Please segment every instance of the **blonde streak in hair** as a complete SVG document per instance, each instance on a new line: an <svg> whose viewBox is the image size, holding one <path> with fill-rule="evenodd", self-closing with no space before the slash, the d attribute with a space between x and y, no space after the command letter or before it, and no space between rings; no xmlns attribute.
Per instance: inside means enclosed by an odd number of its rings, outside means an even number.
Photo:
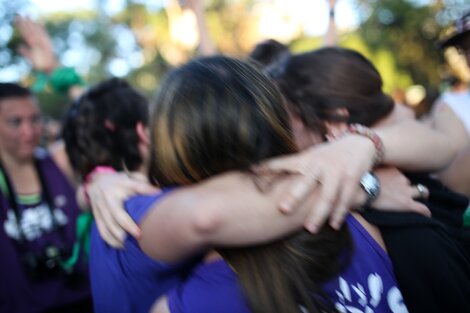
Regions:
<svg viewBox="0 0 470 313"><path fill-rule="evenodd" d="M174 128L173 140L174 146L176 152L176 156L181 163L178 165L184 167L179 169L180 174L179 179L179 184L189 184L195 181L199 181L203 179L203 178L199 170L195 167L191 161L192 160L189 149L190 145L189 131L187 128L187 123L185 123L184 119L179 119L175 121ZM186 176L184 173L183 168L187 172Z"/></svg>
<svg viewBox="0 0 470 313"><path fill-rule="evenodd" d="M179 159L186 172L187 183L199 182L200 181L207 177L207 175L200 165L199 167L197 159L193 157L190 150L194 140L191 138L194 134L189 126L191 122L180 116L177 123L175 123L175 137L174 139ZM202 114L208 114L215 111L218 104L212 89L207 88L204 99L187 99L191 104L186 106L186 113L183 117L193 117ZM195 104L196 100L200 102L201 108ZM214 129L215 125L205 125L210 128ZM201 137L200 129L196 133ZM203 120L207 120L206 116Z"/></svg>
<svg viewBox="0 0 470 313"><path fill-rule="evenodd" d="M152 130L155 140L153 148L156 158L153 162L158 162L158 168L167 169L171 167L169 160L173 160L173 152L171 148L170 140L167 122L165 118L160 116L156 120L154 124L154 128Z"/></svg>
<svg viewBox="0 0 470 313"><path fill-rule="evenodd" d="M272 112L283 108L274 108L275 105L283 106L281 94L280 93L275 86L264 74L256 72L251 72L247 73L243 70L242 75L250 81L255 81L257 88L253 88L252 90L256 90L255 92L251 91L256 102L263 115L273 128L277 134L279 134L283 141L292 147L293 151L297 150L293 140L293 136L290 130L283 127L282 121ZM284 108L285 112L287 119L287 112Z"/></svg>
<svg viewBox="0 0 470 313"><path fill-rule="evenodd" d="M171 137L171 133L168 120L165 118L166 112L158 118L156 123L157 127L154 128L154 138L156 138L155 151L155 155L157 156L157 160L153 160L154 162L158 162L158 167L165 178L173 183L179 183L180 177L183 176L178 164L177 159L177 153Z"/></svg>
<svg viewBox="0 0 470 313"><path fill-rule="evenodd" d="M179 90L184 83L184 80L180 77L172 77L171 81L165 83L160 87L162 88L158 98L156 107L154 109L153 114L154 120L157 121L154 127L154 137L156 141L154 149L158 159L153 161L159 162L158 166L167 180L174 184L187 184L191 182L184 173L179 163L177 141L178 143L178 137L170 126L170 115L171 109L177 106L176 100ZM178 121L173 121L174 126Z"/></svg>
<svg viewBox="0 0 470 313"><path fill-rule="evenodd" d="M288 144L293 150L297 150L294 142L292 133L289 129L284 127L284 122L275 114L271 113L277 109L273 107L278 103L277 105L282 106L282 98L276 93L279 93L271 88L263 87L265 95L262 97L256 97L256 100L260 109L262 113L278 135L282 138L282 140ZM287 119L287 110L284 109L285 113ZM279 108L280 110L283 108Z"/></svg>

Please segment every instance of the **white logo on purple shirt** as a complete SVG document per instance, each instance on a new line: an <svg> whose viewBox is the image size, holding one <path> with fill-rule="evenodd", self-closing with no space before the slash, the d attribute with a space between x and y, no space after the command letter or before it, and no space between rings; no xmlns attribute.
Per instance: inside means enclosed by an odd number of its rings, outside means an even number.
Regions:
<svg viewBox="0 0 470 313"><path fill-rule="evenodd" d="M37 206L25 209L22 213L20 224L22 232L24 235L26 240L32 241L40 237L45 233L49 232L53 229L54 223L48 207L46 204L42 203ZM18 240L20 239L20 232L15 214L14 214L13 210L7 210L7 218L4 223L4 229L6 234L11 238ZM61 209L57 208L53 210L53 212L56 223L60 226L66 225L68 221L67 217Z"/></svg>
<svg viewBox="0 0 470 313"><path fill-rule="evenodd" d="M347 282L343 277L339 277L339 290L335 290L337 296L337 300L335 304L336 309L341 313L373 313L377 310L381 311L379 305L382 301L386 301L391 313L409 313L403 301L403 298L398 288L394 286L387 291L384 290L382 279L377 273L370 273L367 280L367 289L359 283L356 284ZM386 291L386 298L382 297Z"/></svg>

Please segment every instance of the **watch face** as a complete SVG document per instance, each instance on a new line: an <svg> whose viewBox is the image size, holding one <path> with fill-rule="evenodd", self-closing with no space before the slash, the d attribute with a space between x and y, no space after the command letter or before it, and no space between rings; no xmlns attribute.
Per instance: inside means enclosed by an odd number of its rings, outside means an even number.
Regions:
<svg viewBox="0 0 470 313"><path fill-rule="evenodd" d="M369 199L375 199L378 195L380 191L380 183L378 179L373 173L368 172L362 176L360 183L362 187L366 192L368 195Z"/></svg>

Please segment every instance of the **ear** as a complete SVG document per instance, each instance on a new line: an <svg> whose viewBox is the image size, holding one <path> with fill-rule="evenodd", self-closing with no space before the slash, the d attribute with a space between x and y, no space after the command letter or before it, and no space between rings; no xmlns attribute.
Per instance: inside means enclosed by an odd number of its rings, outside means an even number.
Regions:
<svg viewBox="0 0 470 313"><path fill-rule="evenodd" d="M334 121L332 122L325 122L326 130L327 130L327 134L326 136L328 140L334 139L343 134L347 129L347 123L345 122L338 122ZM345 108L339 108L334 110L334 113L339 116L341 116L345 118L349 117L349 113L347 109Z"/></svg>
<svg viewBox="0 0 470 313"><path fill-rule="evenodd" d="M141 122L137 122L136 126L136 130L139 140L139 141L148 146L149 144L150 146L150 138L148 128Z"/></svg>

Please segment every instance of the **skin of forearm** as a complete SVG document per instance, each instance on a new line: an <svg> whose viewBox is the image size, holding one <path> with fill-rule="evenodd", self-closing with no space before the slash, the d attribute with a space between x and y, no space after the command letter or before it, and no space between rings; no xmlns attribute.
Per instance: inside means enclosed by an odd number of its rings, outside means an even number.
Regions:
<svg viewBox="0 0 470 313"><path fill-rule="evenodd" d="M197 185L177 190L168 195L158 203L144 219L141 225L142 235L139 242L144 251L153 258L164 261L176 261L213 246L225 245L227 246L244 245L269 241L301 228L309 210L305 205L289 215L285 215L277 209L277 203L291 180L285 179L275 184L269 192L261 193L248 175L230 173L206 181Z"/></svg>
<svg viewBox="0 0 470 313"><path fill-rule="evenodd" d="M470 197L470 145L467 148L460 152L453 162L444 170L438 173L439 179L450 188L469 197Z"/></svg>
<svg viewBox="0 0 470 313"><path fill-rule="evenodd" d="M271 241L298 230L302 229L305 219L315 205L315 193L289 215L282 214L277 208L277 204L285 194L286 189L295 177L289 177L276 182L269 191L263 193L256 188L251 178L242 174L232 173L194 186L174 191L164 199L150 212L141 225L142 235L139 242L144 251L152 257L161 261L174 262L215 246L235 246L257 244ZM359 186L354 207L360 207L365 201L366 195Z"/></svg>
<svg viewBox="0 0 470 313"><path fill-rule="evenodd" d="M375 130L382 139L385 149L385 153L383 163L395 166L403 170L418 171L435 171L446 167L452 161L456 154L455 149L446 136L417 121L412 120L408 120L389 127L376 129Z"/></svg>

